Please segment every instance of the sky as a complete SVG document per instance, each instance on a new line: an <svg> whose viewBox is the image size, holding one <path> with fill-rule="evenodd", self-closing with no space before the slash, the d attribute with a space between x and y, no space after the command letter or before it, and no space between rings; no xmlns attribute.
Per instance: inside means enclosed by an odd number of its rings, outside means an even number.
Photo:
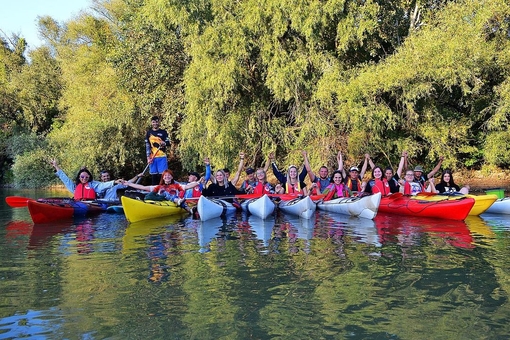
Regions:
<svg viewBox="0 0 510 340"><path fill-rule="evenodd" d="M37 17L48 15L60 22L64 22L74 17L79 14L80 10L87 10L91 5L93 0L0 0L0 34L5 40L6 36L11 39L13 33L18 34L26 39L30 50L42 45L41 39L38 37L37 22Z"/></svg>

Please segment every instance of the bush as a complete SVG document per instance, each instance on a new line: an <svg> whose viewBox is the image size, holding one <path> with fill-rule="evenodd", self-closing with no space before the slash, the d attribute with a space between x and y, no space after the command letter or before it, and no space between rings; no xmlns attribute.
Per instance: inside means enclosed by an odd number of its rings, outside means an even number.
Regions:
<svg viewBox="0 0 510 340"><path fill-rule="evenodd" d="M15 157L15 160L12 168L14 175L14 180L13 185L17 188L41 188L56 184L58 178L54 175L53 170L49 164L49 157L43 149L36 149Z"/></svg>

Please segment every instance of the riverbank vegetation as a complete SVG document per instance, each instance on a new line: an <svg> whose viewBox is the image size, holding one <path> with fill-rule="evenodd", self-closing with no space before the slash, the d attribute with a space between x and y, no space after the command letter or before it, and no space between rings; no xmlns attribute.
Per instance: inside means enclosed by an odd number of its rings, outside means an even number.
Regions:
<svg viewBox="0 0 510 340"><path fill-rule="evenodd" d="M408 150L411 163L433 168L439 156L444 156L443 168L492 171L510 165L510 133L507 127L510 114L510 6L507 1L360 1L344 0L322 1L241 1L94 0L90 8L68 22L57 22L49 17L40 17L38 26L46 44L31 50L22 37L0 36L0 163L3 182L22 187L44 186L55 182L48 160L54 156L71 175L85 164L96 175L100 169L109 169L117 176L129 177L145 168L144 135L154 114L162 117L162 127L168 129L172 142L169 158L170 166L178 171L200 170L204 156L209 156L214 167L237 167L239 150L247 154L247 166L259 166L273 150L280 166L301 162L301 149L307 149L313 169L323 164L336 168L335 154L342 149L346 164L359 164L367 152L380 165L397 167L402 150Z"/></svg>

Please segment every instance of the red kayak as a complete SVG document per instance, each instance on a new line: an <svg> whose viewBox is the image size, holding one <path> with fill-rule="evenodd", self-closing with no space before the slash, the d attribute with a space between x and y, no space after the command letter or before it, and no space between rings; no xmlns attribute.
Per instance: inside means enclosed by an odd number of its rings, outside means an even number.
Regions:
<svg viewBox="0 0 510 340"><path fill-rule="evenodd" d="M474 198L464 198L456 200L428 201L412 199L411 197L397 193L381 199L378 212L381 213L410 216L437 218L463 221L468 215L475 202Z"/></svg>
<svg viewBox="0 0 510 340"><path fill-rule="evenodd" d="M65 219L69 219L74 217L85 216L101 213L106 211L108 204L94 201L92 202L86 202L76 201L72 199L47 199L43 201L39 201L31 200L27 202L29 212L34 223L47 223L58 220Z"/></svg>

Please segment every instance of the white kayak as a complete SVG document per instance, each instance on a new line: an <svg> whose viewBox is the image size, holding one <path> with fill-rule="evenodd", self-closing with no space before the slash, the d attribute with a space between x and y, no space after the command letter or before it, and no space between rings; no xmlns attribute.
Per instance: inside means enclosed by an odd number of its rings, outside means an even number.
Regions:
<svg viewBox="0 0 510 340"><path fill-rule="evenodd" d="M321 202L317 204L317 209L356 217L360 217L370 219L374 219L377 213L381 199L381 193L371 195L362 197L339 198Z"/></svg>
<svg viewBox="0 0 510 340"><path fill-rule="evenodd" d="M236 207L231 203L221 199L209 198L204 196L200 196L197 205L197 210L201 221L206 221L215 218L227 215L227 214L236 212Z"/></svg>
<svg viewBox="0 0 510 340"><path fill-rule="evenodd" d="M510 197L503 197L505 198L497 199L484 213L497 214L510 214Z"/></svg>
<svg viewBox="0 0 510 340"><path fill-rule="evenodd" d="M282 200L279 204L279 208L282 212L298 216L304 219L310 219L314 214L316 210L317 206L312 200L309 196L301 198L297 198L290 200Z"/></svg>
<svg viewBox="0 0 510 340"><path fill-rule="evenodd" d="M251 214L261 218L262 219L266 218L273 213L275 209L275 205L273 201L265 194L258 198L247 199L241 203L242 210L248 212Z"/></svg>

